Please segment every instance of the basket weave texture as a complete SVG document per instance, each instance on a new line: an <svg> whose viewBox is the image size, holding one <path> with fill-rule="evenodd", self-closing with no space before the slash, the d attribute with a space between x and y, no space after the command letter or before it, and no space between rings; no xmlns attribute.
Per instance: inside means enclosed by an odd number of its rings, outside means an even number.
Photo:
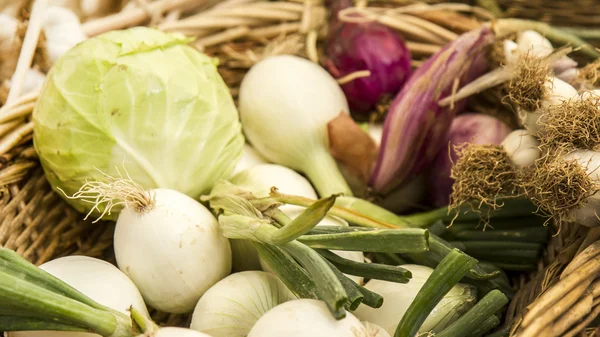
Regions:
<svg viewBox="0 0 600 337"><path fill-rule="evenodd" d="M38 162L31 138L32 128L28 113L22 113L16 117L0 116L0 246L10 248L37 265L58 257L69 255L85 255L100 258L114 263L112 247L113 222L94 223L87 221L51 189ZM262 57L278 53L293 53L317 60L319 56L316 40L323 36L326 11L322 5L280 0L281 8L288 7L287 17L283 19L272 12L272 19L237 16L238 21L218 20L224 18L227 7L223 6L223 11L211 14L208 8L206 17L212 17L213 25L208 24L199 29L190 19L156 24L166 30L190 33L199 37L194 46L206 53L220 58L220 72L235 97L242 77L246 70ZM537 272L520 275L513 280L517 294L511 302L504 318L504 325L519 336L597 336L599 331L585 328L600 310L600 287L595 279L599 272L581 279L589 284L579 294L568 291L574 302L549 316L544 312L538 316L543 320L527 318L527 312L536 308L535 300L564 283L561 274L577 255L600 239L600 231L587 229L575 224L566 224L558 235L552 238L545 255L540 261ZM540 19L554 23L600 25L600 6L595 6L596 0L554 1L515 1L501 0L500 4L515 16ZM189 317L154 312L153 318L163 325L183 325L189 322ZM582 266L600 266L600 246L598 254L583 262ZM563 329L556 325L567 320L578 323ZM461 33L460 25L451 22L446 28ZM245 2L231 0L222 2L234 7ZM87 26L96 29L111 20L99 24ZM427 56L431 49L421 51L420 56ZM568 310L578 303L582 303L577 310ZM531 333L535 323L541 328ZM528 334L519 335L526 329L530 329ZM428 16L433 20L435 12Z"/></svg>

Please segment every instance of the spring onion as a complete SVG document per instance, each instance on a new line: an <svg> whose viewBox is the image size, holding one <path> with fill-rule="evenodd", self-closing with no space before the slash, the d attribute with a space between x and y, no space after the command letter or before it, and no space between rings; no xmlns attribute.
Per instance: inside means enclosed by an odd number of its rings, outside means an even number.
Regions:
<svg viewBox="0 0 600 337"><path fill-rule="evenodd" d="M376 280L370 280L365 287L383 296L384 302L381 308L375 309L364 306L360 307L353 313L359 318L382 326L389 334L393 335L400 320L411 304L419 291L432 273L434 269L424 266L410 264L401 266L411 271L413 277L407 284ZM431 331L435 333L440 331L453 322L475 304L476 296L476 288L466 284L456 284L444 297L427 318L419 330L422 333Z"/></svg>
<svg viewBox="0 0 600 337"><path fill-rule="evenodd" d="M292 55L271 56L255 64L248 72L241 83L239 95L239 110L244 132L253 147L268 160L306 174L321 197L339 193L352 194L328 148L327 123L332 120L341 113L349 113L348 103L339 85L324 69L308 60Z"/></svg>
<svg viewBox="0 0 600 337"><path fill-rule="evenodd" d="M149 316L146 306L138 290L130 279L125 276L119 269L105 261L85 256L66 256L49 261L39 266L40 269L61 280L71 286L98 303L119 311L126 315L128 314L128 309L132 306L147 317ZM98 337L98 334L76 332L32 331L22 332L9 332L8 337Z"/></svg>

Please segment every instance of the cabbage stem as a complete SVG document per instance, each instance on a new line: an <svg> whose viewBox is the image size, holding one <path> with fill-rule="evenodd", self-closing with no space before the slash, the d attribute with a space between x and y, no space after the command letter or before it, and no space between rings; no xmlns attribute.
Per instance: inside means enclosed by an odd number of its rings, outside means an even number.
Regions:
<svg viewBox="0 0 600 337"><path fill-rule="evenodd" d="M345 180L337 165L337 164L331 155L323 149L318 149L311 158L313 163L306 166L305 172L311 182L315 187L319 196L323 197L327 197L331 195L340 194L351 196L353 195L351 189Z"/></svg>
<svg viewBox="0 0 600 337"><path fill-rule="evenodd" d="M317 249L317 252L324 257L343 273L356 276L361 276L370 279L376 279L400 283L408 283L412 275L410 271L400 266L393 266L375 263L359 263L339 256L329 251L330 250Z"/></svg>
<svg viewBox="0 0 600 337"><path fill-rule="evenodd" d="M497 290L493 290L487 294L466 313L453 323L435 336L438 337L453 337L475 335L474 332L484 327L489 330L494 327L489 327L492 322L496 322L497 318L493 315L508 303L508 298L501 292Z"/></svg>
<svg viewBox="0 0 600 337"><path fill-rule="evenodd" d="M402 318L395 332L394 337L400 337L415 336L425 320L431 312L440 301L450 290L455 285L464 277L467 272L477 264L477 260L454 248L440 263L425 282L406 312Z"/></svg>
<svg viewBox="0 0 600 337"><path fill-rule="evenodd" d="M429 234L427 230L421 229L378 229L380 230L361 231L333 234L326 234L304 235L299 237L298 241L303 243L312 248L321 249L326 249L371 252L406 253L421 253L429 250Z"/></svg>

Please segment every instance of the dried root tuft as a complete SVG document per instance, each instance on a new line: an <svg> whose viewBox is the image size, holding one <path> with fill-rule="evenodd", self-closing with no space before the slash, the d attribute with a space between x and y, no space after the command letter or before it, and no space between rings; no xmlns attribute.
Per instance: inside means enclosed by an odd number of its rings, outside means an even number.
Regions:
<svg viewBox="0 0 600 337"><path fill-rule="evenodd" d="M575 80L575 85L578 85L584 88L594 88L600 85L600 58L589 63L580 69L578 70L577 77Z"/></svg>
<svg viewBox="0 0 600 337"><path fill-rule="evenodd" d="M451 196L450 210L455 210L457 216L462 204L469 204L474 212L481 213L482 206L487 206L488 214L482 214L482 220L485 226L489 221L489 212L500 208L504 205L499 199L503 197L515 197L518 191L518 176L517 171L504 149L498 145L482 145L464 144L455 147L458 158L451 171L451 176L454 180L453 189Z"/></svg>
<svg viewBox="0 0 600 337"><path fill-rule="evenodd" d="M548 217L548 221L554 220L560 230L560 224L564 221L573 221L574 217L572 211L583 207L587 204L589 197L600 190L600 185L590 177L586 169L576 160L567 160L562 157L565 151L561 150L551 154L546 154L536 162L534 167L522 181L522 187L530 199L538 208L538 214Z"/></svg>
<svg viewBox="0 0 600 337"><path fill-rule="evenodd" d="M527 111L534 112L542 107L542 103L549 94L549 89L546 83L551 72L551 64L547 59L537 58L526 55L519 58L518 64L515 69L516 75L506 84L508 93L507 97L509 101L518 107Z"/></svg>
<svg viewBox="0 0 600 337"><path fill-rule="evenodd" d="M600 144L600 96L589 93L583 99L574 101L566 101L559 105L549 107L548 112L540 119L540 123L544 129L543 135L540 135L540 141L542 145L548 148L563 147L585 149L597 149Z"/></svg>
<svg viewBox="0 0 600 337"><path fill-rule="evenodd" d="M154 205L154 194L150 191L146 190L140 185L134 182L125 170L125 177L117 168L118 177L112 177L99 170L98 170L104 177L104 181L96 181L86 182L76 193L71 196L67 195L61 188L60 190L67 198L75 200L80 200L87 203L93 204L92 208L87 214L85 218L86 219L95 212L101 213L94 223L99 221L106 215L110 215L112 211L115 207L125 206L132 207L137 213L143 213L150 210Z"/></svg>

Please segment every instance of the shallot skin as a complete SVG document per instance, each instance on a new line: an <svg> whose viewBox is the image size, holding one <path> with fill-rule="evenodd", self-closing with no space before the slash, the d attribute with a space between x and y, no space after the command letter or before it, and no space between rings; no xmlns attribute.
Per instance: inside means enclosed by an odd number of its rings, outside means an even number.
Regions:
<svg viewBox="0 0 600 337"><path fill-rule="evenodd" d="M325 66L334 77L339 78L356 72L369 70L370 76L355 79L341 85L349 104L351 111L355 113L367 113L375 109L376 105L387 97L393 98L410 76L410 65L411 55L403 39L391 29L378 23L366 22L368 23L341 23L332 29L327 47L327 57L325 61Z"/></svg>

